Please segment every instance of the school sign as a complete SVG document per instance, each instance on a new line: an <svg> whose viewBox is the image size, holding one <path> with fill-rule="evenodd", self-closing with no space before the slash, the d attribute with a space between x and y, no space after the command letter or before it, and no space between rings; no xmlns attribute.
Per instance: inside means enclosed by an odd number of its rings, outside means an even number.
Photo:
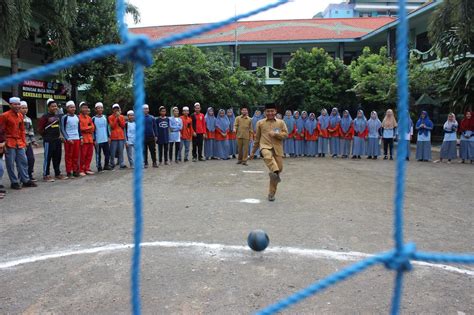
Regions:
<svg viewBox="0 0 474 315"><path fill-rule="evenodd" d="M37 80L27 80L22 82L21 87L21 98L47 99L51 98L59 101L66 100L68 92L63 83L49 82Z"/></svg>

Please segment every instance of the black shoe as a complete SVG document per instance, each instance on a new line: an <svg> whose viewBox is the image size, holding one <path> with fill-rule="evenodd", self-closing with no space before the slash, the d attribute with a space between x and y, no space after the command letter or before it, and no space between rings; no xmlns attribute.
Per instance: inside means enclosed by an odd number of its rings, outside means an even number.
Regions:
<svg viewBox="0 0 474 315"><path fill-rule="evenodd" d="M152 165L153 168L158 168L158 167L157 163L153 163L153 167Z"/></svg>
<svg viewBox="0 0 474 315"><path fill-rule="evenodd" d="M379 157L375 156L374 155L373 160L377 160L378 158Z"/></svg>
<svg viewBox="0 0 474 315"><path fill-rule="evenodd" d="M105 166L107 167L104 167L104 170L108 171L112 171L114 169L109 166Z"/></svg>
<svg viewBox="0 0 474 315"><path fill-rule="evenodd" d="M325 154L323 152L322 157L325 157Z"/></svg>
<svg viewBox="0 0 474 315"><path fill-rule="evenodd" d="M75 172L73 174L74 177L79 177L80 176L79 173Z"/></svg>
<svg viewBox="0 0 474 315"><path fill-rule="evenodd" d="M187 162L189 162L189 159L184 159L185 164Z"/></svg>
<svg viewBox="0 0 474 315"><path fill-rule="evenodd" d="M368 156L367 159L372 159L372 156Z"/></svg>
<svg viewBox="0 0 474 315"><path fill-rule="evenodd" d="M352 158L353 159L357 159L357 156L353 155Z"/></svg>
<svg viewBox="0 0 474 315"><path fill-rule="evenodd" d="M129 168L125 165L121 166L120 165L120 169L125 169Z"/></svg>
<svg viewBox="0 0 474 315"><path fill-rule="evenodd" d="M11 185L11 189L17 190L21 190L21 187L19 183L12 183Z"/></svg>
<svg viewBox="0 0 474 315"><path fill-rule="evenodd" d="M102 173L103 171L103 169L102 168L98 168L98 173Z"/></svg>
<svg viewBox="0 0 474 315"><path fill-rule="evenodd" d="M393 160L393 157L391 155L389 159L392 160Z"/></svg>
<svg viewBox="0 0 474 315"><path fill-rule="evenodd" d="M35 182L37 182L37 178L36 180L33 176L30 176L30 181Z"/></svg>
<svg viewBox="0 0 474 315"><path fill-rule="evenodd" d="M192 162L197 162L197 160L198 159L194 158L193 157Z"/></svg>
<svg viewBox="0 0 474 315"><path fill-rule="evenodd" d="M37 184L36 183L32 181L28 181L28 182L23 184L23 187L37 187Z"/></svg>
<svg viewBox="0 0 474 315"><path fill-rule="evenodd" d="M406 159L406 161L409 161L410 160L408 156Z"/></svg>
<svg viewBox="0 0 474 315"><path fill-rule="evenodd" d="M272 202L275 201L275 196L273 195L268 195L268 201Z"/></svg>
<svg viewBox="0 0 474 315"><path fill-rule="evenodd" d="M200 159L199 157L199 161L205 161L205 159L201 157Z"/></svg>
<svg viewBox="0 0 474 315"><path fill-rule="evenodd" d="M389 158L385 155L383 159L383 160L387 160Z"/></svg>
<svg viewBox="0 0 474 315"><path fill-rule="evenodd" d="M359 159L361 159L361 156L359 155L356 157Z"/></svg>

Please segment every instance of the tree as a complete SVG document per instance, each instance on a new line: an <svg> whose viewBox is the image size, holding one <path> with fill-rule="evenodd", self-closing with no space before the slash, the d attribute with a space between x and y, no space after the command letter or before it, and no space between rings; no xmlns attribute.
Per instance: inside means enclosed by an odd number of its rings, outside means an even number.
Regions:
<svg viewBox="0 0 474 315"><path fill-rule="evenodd" d="M350 97L350 93L346 91L351 88L352 84L348 69L341 60L332 58L324 49L318 48L314 48L309 52L302 49L297 50L281 74L282 85L275 87L274 92L274 97L277 103L284 106L285 108L306 110L312 112L317 112L324 107L343 106L351 104Z"/></svg>
<svg viewBox="0 0 474 315"><path fill-rule="evenodd" d="M198 101L205 106L212 106L222 108L244 105L252 106L264 101L265 95L265 89L258 77L240 68L233 68L231 56L220 50L210 50L205 52L194 46L185 45L181 47L173 47L160 50L155 56L154 64L146 70L146 81L147 101L152 105L163 105L169 107L179 105L190 105Z"/></svg>
<svg viewBox="0 0 474 315"><path fill-rule="evenodd" d="M118 26L116 21L115 0L77 0L78 11L77 12L77 23L71 26L69 30L73 39L73 53L77 53L107 44L119 43ZM90 84L90 94L100 96L101 101L106 93L100 93L100 90L106 89L105 85L108 83L108 78L115 75L123 69L115 56L110 56L100 60L96 60L85 64L79 65L67 70L65 76L71 84L72 90L72 98L76 101L77 93L77 86L83 84ZM140 15L137 8L131 4L127 4L126 12L132 15L135 23L139 23Z"/></svg>
<svg viewBox="0 0 474 315"><path fill-rule="evenodd" d="M462 109L472 105L474 101L474 59L472 55L474 51L474 2L471 0L444 0L438 7L432 16L429 27L429 37L439 58L447 61L448 65L447 69L450 79L447 83L447 87L452 100L453 109Z"/></svg>
<svg viewBox="0 0 474 315"><path fill-rule="evenodd" d="M389 105L393 106L396 102L396 65L387 54L387 49L384 47L381 48L378 54L372 53L369 47L365 47L361 55L355 60L354 59L349 67L351 76L355 84L352 89L365 105L370 104L382 107Z"/></svg>
<svg viewBox="0 0 474 315"><path fill-rule="evenodd" d="M75 0L4 0L0 2L0 32L1 52L10 55L11 61L11 73L14 74L19 71L18 60L18 54L21 41L26 39L35 32L42 34L42 46L50 45L55 48L53 50L54 57L60 58L68 55L73 52L71 35L69 29L76 21L77 4ZM12 87L12 95L18 95L18 85Z"/></svg>
<svg viewBox="0 0 474 315"><path fill-rule="evenodd" d="M390 107L395 107L397 100L397 92L396 71L397 63L387 56L387 51L385 47L381 48L378 54L371 52L370 48L365 47L361 55L351 63L350 67L351 76L354 81L354 86L352 89L359 98L364 106L368 110L376 110L380 111ZM441 83L444 78L442 71L425 69L420 60L411 54L409 61L409 87L410 95L413 101L419 98L422 94L427 94L434 98L439 98L440 89Z"/></svg>

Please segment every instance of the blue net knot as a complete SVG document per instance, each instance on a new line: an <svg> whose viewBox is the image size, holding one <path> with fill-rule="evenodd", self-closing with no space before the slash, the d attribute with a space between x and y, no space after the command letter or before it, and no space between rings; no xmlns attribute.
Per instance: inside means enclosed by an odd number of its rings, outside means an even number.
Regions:
<svg viewBox="0 0 474 315"><path fill-rule="evenodd" d="M385 268L398 271L408 271L412 270L412 265L410 260L413 259L416 252L416 245L413 243L409 243L404 245L400 251L396 251L391 257L384 262Z"/></svg>
<svg viewBox="0 0 474 315"><path fill-rule="evenodd" d="M126 45L129 47L123 51L119 53L119 60L123 62L132 61L130 62L139 63L146 67L150 66L153 62L153 57L152 52L153 48L151 42L147 36L143 35L134 35L130 34L126 43Z"/></svg>

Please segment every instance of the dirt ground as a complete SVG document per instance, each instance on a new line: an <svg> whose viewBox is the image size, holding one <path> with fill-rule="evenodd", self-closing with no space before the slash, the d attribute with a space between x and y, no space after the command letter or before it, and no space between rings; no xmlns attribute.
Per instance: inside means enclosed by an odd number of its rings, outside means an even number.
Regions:
<svg viewBox="0 0 474 315"><path fill-rule="evenodd" d="M342 268L352 262L329 257L319 257L280 250L279 247L330 251L334 253L358 252L371 254L392 248L394 162L385 160L285 159L285 168L275 203L266 202L268 176L262 160L252 161L247 168L235 164L235 160L189 163L145 170L144 187L144 242L175 242L172 247L160 243L142 248L142 309L145 314L249 314ZM116 171L84 178L52 183L39 182L39 188L10 191L0 203L0 314L130 314L130 271L131 249L126 246L121 249L71 255L63 251L80 251L98 247L132 243L132 171ZM474 165L424 163L411 161L408 168L405 220L405 239L416 243L419 250L474 253ZM464 273L416 265L414 271L407 274L403 296L402 313L443 314L474 314L474 266L457 265ZM380 265L290 308L286 313L349 314L385 313L389 311L394 274ZM260 254L244 248L247 234L256 228L265 230L270 238L269 250ZM33 261L36 256L59 251L59 257ZM23 258L26 262L8 268L7 264ZM259 199L260 203L239 203L246 198ZM38 154L36 174L40 174L42 160Z"/></svg>

